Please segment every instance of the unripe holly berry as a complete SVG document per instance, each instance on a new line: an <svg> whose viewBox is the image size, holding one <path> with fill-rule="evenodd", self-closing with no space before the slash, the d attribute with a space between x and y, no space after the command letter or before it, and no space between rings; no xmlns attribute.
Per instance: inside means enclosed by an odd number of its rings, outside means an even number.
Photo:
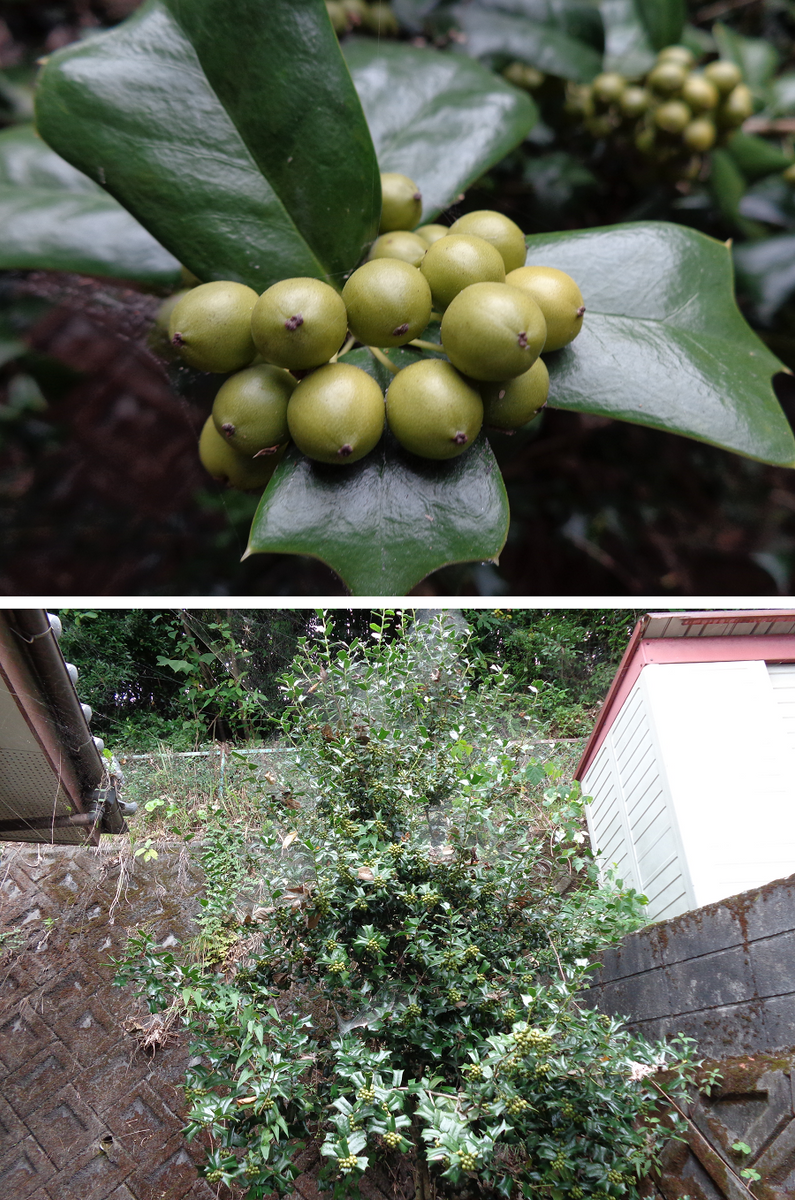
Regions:
<svg viewBox="0 0 795 1200"><path fill-rule="evenodd" d="M431 290L421 271L407 263L397 259L377 259L364 264L353 273L343 288L342 298L347 308L349 329L356 339L367 345L386 347L403 345L419 335L427 326L432 309Z"/></svg>
<svg viewBox="0 0 795 1200"><path fill-rule="evenodd" d="M454 298L444 315L441 328L441 337L445 352L459 370L477 380L495 381L515 377L530 368L542 350L546 337L546 324L540 307L525 290L499 283L477 283L466 288Z"/></svg>
<svg viewBox="0 0 795 1200"><path fill-rule="evenodd" d="M549 390L549 374L543 359L539 357L528 371L510 380L482 384L480 391L484 406L484 423L489 427L509 431L516 430L531 421L546 404Z"/></svg>
<svg viewBox="0 0 795 1200"><path fill-rule="evenodd" d="M531 92L536 91L542 87L546 79L544 73L534 67L524 63L516 61L508 65L502 72L503 76L515 86Z"/></svg>
<svg viewBox="0 0 795 1200"><path fill-rule="evenodd" d="M283 454L285 447L281 447L275 454L264 457L250 457L242 454L229 444L223 435L218 432L211 416L206 420L199 439L199 458L204 469L216 480L243 491L258 491L265 487L273 474Z"/></svg>
<svg viewBox="0 0 795 1200"><path fill-rule="evenodd" d="M585 308L582 294L577 284L568 274L555 268L542 266L526 266L510 273L505 282L527 292L541 308L546 323L547 331L544 351L557 350L568 344L577 337L582 327Z"/></svg>
<svg viewBox="0 0 795 1200"><path fill-rule="evenodd" d="M753 96L748 86L744 84L739 84L726 96L716 112L716 121L720 127L729 129L739 127L747 118L753 114L754 108Z"/></svg>
<svg viewBox="0 0 795 1200"><path fill-rule="evenodd" d="M288 405L287 420L291 436L300 450L310 458L334 465L350 464L365 456L379 441L384 427L384 402L381 389L372 377L359 368L343 363L325 365L313 372L297 385Z"/></svg>
<svg viewBox="0 0 795 1200"><path fill-rule="evenodd" d="M492 210L479 210L465 214L450 227L449 235L461 234L478 237L492 244L502 256L506 273L524 264L527 253L525 235L517 224L503 214Z"/></svg>
<svg viewBox="0 0 795 1200"><path fill-rule="evenodd" d="M237 451L252 457L263 451L272 451L289 440L286 416L288 402L296 384L294 377L281 368L266 364L261 364L246 369L231 376L218 391L214 402L212 414L215 427Z"/></svg>
<svg viewBox="0 0 795 1200"><path fill-rule="evenodd" d="M215 281L192 288L174 307L169 322L170 341L187 364L199 370L216 373L225 373L238 370L248 365L255 356L256 351L251 334L250 316L257 301L257 294L253 289L239 283L230 281Z"/></svg>
<svg viewBox="0 0 795 1200"><path fill-rule="evenodd" d="M387 422L396 439L408 450L423 457L444 460L461 454L477 437L483 421L483 405L479 395L450 364L440 359L424 359L400 371L391 382L386 397Z"/></svg>
<svg viewBox="0 0 795 1200"><path fill-rule="evenodd" d="M728 60L717 60L707 65L704 70L704 77L716 87L721 96L727 96L742 80L742 72L736 64Z"/></svg>
<svg viewBox="0 0 795 1200"><path fill-rule="evenodd" d="M399 230L379 236L373 244L368 255L368 260L374 260L380 258L395 258L409 263L418 268L430 244L415 233Z"/></svg>
<svg viewBox="0 0 795 1200"><path fill-rule="evenodd" d="M717 134L716 127L708 117L700 117L690 122L685 128L682 134L682 139L686 146L697 153L706 153L714 144Z"/></svg>
<svg viewBox="0 0 795 1200"><path fill-rule="evenodd" d="M630 119L635 119L648 110L652 100L650 92L645 88L637 86L626 87L619 100L619 107L622 115Z"/></svg>
<svg viewBox="0 0 795 1200"><path fill-rule="evenodd" d="M298 277L280 281L266 290L258 300L251 315L251 330L257 349L269 363L295 370L309 369L324 364L340 348L347 330L347 313L342 298L330 285L311 277Z"/></svg>
<svg viewBox="0 0 795 1200"><path fill-rule="evenodd" d="M707 112L717 107L720 97L718 90L714 84L702 74L690 74L683 85L681 98L690 108L694 113Z"/></svg>
<svg viewBox="0 0 795 1200"><path fill-rule="evenodd" d="M504 260L499 250L489 242L477 236L450 232L446 237L435 242L428 250L419 268L430 287L434 307L440 311L444 310L463 289L474 283L487 282L504 282L505 276Z"/></svg>
<svg viewBox="0 0 795 1200"><path fill-rule="evenodd" d="M684 84L687 77L687 70L677 62L669 59L659 62L652 70L647 77L646 82L648 86L661 95L670 95L679 91Z"/></svg>
<svg viewBox="0 0 795 1200"><path fill-rule="evenodd" d="M691 51L687 47L679 45L672 45L662 49L658 54L657 59L658 62L672 61L677 63L687 69L691 68L694 62L694 57Z"/></svg>
<svg viewBox="0 0 795 1200"><path fill-rule="evenodd" d="M438 224L429 224L420 226L413 232L420 237L429 245L433 244L434 242L447 235L449 231L449 227Z"/></svg>
<svg viewBox="0 0 795 1200"><path fill-rule="evenodd" d="M606 72L596 76L591 85L593 96L597 102L607 105L618 102L627 86L627 81L624 76L616 72Z"/></svg>
<svg viewBox="0 0 795 1200"><path fill-rule="evenodd" d="M397 18L388 3L383 3L378 1L370 5L366 12L365 23L372 32L379 36L396 36L399 31L399 24Z"/></svg>
<svg viewBox="0 0 795 1200"><path fill-rule="evenodd" d="M691 111L686 104L678 100L670 100L655 109L653 116L655 124L666 133L675 134L681 133L692 119Z"/></svg>
<svg viewBox="0 0 795 1200"><path fill-rule="evenodd" d="M395 230L412 230L417 224L422 214L422 197L418 186L408 177L399 173L381 173L382 210L379 228L379 234Z"/></svg>

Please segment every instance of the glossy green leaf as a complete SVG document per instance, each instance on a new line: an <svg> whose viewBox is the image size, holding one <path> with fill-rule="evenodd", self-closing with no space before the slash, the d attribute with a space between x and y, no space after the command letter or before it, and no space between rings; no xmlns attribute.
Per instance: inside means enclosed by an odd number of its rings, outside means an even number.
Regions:
<svg viewBox="0 0 795 1200"><path fill-rule="evenodd" d="M179 263L130 214L85 175L54 153L35 133L32 126L19 125L0 133L0 268L47 269L120 277L171 286L179 279Z"/></svg>
<svg viewBox="0 0 795 1200"><path fill-rule="evenodd" d="M378 43L370 39L351 39L343 49L369 125L381 170L403 172L417 183L423 195L423 221L429 221L455 201L458 195L519 143L537 120L537 108L529 97L478 64L458 56L392 43Z"/></svg>
<svg viewBox="0 0 795 1200"><path fill-rule="evenodd" d="M644 23L638 6L634 0L601 0L600 9L605 29L604 70L609 71L618 71L631 78L645 74L653 64L655 57L655 49L648 29Z"/></svg>
<svg viewBox="0 0 795 1200"><path fill-rule="evenodd" d="M656 51L679 42L684 28L687 14L686 0L634 0L641 21L647 32L651 46Z"/></svg>
<svg viewBox="0 0 795 1200"><path fill-rule="evenodd" d="M745 177L753 181L774 172L782 172L795 162L793 155L783 151L774 143L766 139L738 130L727 144L727 151Z"/></svg>
<svg viewBox="0 0 795 1200"><path fill-rule="evenodd" d="M558 267L572 275L581 287L587 309L581 333L573 344L546 357L551 379L550 405L608 416L689 436L755 459L783 465L795 465L795 440L771 386L771 375L784 368L745 322L733 298L731 252L726 245L674 223L632 223L603 229L528 237L528 263Z"/></svg>
<svg viewBox="0 0 795 1200"><path fill-rule="evenodd" d="M736 246L734 252L738 289L750 300L754 317L762 324L768 324L776 313L795 291L795 234L782 234L755 242Z"/></svg>
<svg viewBox="0 0 795 1200"><path fill-rule="evenodd" d="M744 37L728 26L719 22L712 28L721 57L734 62L741 68L745 82L757 93L763 93L774 76L780 58L774 46L764 39Z"/></svg>
<svg viewBox="0 0 795 1200"><path fill-rule="evenodd" d="M589 0L473 0L479 7L526 18L532 23L556 29L570 37L593 46L601 52L604 46L604 30L598 8Z"/></svg>
<svg viewBox="0 0 795 1200"><path fill-rule="evenodd" d="M447 12L465 40L453 43L455 49L474 58L483 58L497 55L526 62L544 72L577 82L588 82L601 70L601 55L594 46L565 32L554 24L546 24L496 9L461 3L452 6Z"/></svg>
<svg viewBox="0 0 795 1200"><path fill-rule="evenodd" d="M57 52L44 67L37 92L37 122L41 134L57 152L116 196L156 238L202 279L239 279L261 291L276 280L293 275L309 275L336 281L356 263L377 229L380 199L377 165L364 118L322 0L195 0L151 0L117 28Z"/></svg>
<svg viewBox="0 0 795 1200"><path fill-rule="evenodd" d="M772 117L788 116L795 113L795 71L787 71L778 76L771 82L766 94L765 114Z"/></svg>
<svg viewBox="0 0 795 1200"><path fill-rule="evenodd" d="M293 447L280 464L264 494L252 524L247 554L258 552L304 554L319 558L334 570L354 595L404 596L429 573L448 563L494 559L500 553L507 535L509 516L504 483L488 442L481 437L466 453L444 463L423 460L404 451L387 436L368 457L344 469L310 462Z"/></svg>
<svg viewBox="0 0 795 1200"><path fill-rule="evenodd" d="M709 189L716 207L726 222L744 235L753 238L759 236L765 231L753 221L748 220L742 215L741 206L747 187L747 181L734 158L725 149L719 148L712 151L710 161Z"/></svg>

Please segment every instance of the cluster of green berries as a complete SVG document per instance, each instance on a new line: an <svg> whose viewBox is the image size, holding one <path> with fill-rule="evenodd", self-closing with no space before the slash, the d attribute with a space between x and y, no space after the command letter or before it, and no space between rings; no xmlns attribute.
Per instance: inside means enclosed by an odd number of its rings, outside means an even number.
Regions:
<svg viewBox="0 0 795 1200"><path fill-rule="evenodd" d="M366 1085L357 1091L357 1098L365 1103L372 1103L375 1101L376 1095L375 1089L370 1085Z"/></svg>
<svg viewBox="0 0 795 1200"><path fill-rule="evenodd" d="M631 80L616 72L601 73L586 87L569 86L566 112L582 120L590 134L599 139L618 139L632 143L647 160L655 163L669 178L695 178L701 167L701 156L725 141L754 111L753 97L739 67L730 61L721 58L696 71L694 55L685 47L674 44L661 50L654 65L642 80Z"/></svg>
<svg viewBox="0 0 795 1200"><path fill-rule="evenodd" d="M569 1119L575 1118L576 1110L573 1104L569 1101L565 1101L561 1104L560 1109L561 1115Z"/></svg>
<svg viewBox="0 0 795 1200"><path fill-rule="evenodd" d="M205 1177L208 1182L213 1183L222 1181L225 1173L219 1168L213 1168L205 1173Z"/></svg>
<svg viewBox="0 0 795 1200"><path fill-rule="evenodd" d="M383 1139L386 1145L391 1149L396 1149L403 1144L403 1137L396 1131L388 1131L383 1135Z"/></svg>
<svg viewBox="0 0 795 1200"><path fill-rule="evenodd" d="M366 952L374 955L379 953L381 948L378 940L374 938L369 938L365 945Z"/></svg>
<svg viewBox="0 0 795 1200"><path fill-rule="evenodd" d="M392 843L388 848L388 853L396 858L403 854L404 848L403 843L397 842L399 843Z"/></svg>
<svg viewBox="0 0 795 1200"><path fill-rule="evenodd" d="M563 1170L567 1164L567 1160L565 1155L559 1152L550 1163L551 1168L558 1171Z"/></svg>
<svg viewBox="0 0 795 1200"><path fill-rule="evenodd" d="M265 1112L272 1110L275 1106L275 1100L271 1097L265 1097L259 1101L258 1107L260 1111Z"/></svg>
<svg viewBox="0 0 795 1200"><path fill-rule="evenodd" d="M611 1168L607 1173L607 1178L610 1183L618 1185L629 1182L629 1178L621 1172Z"/></svg>
<svg viewBox="0 0 795 1200"><path fill-rule="evenodd" d="M455 987L448 987L446 994L449 1003L454 1004L459 1003L463 997L461 991Z"/></svg>
<svg viewBox="0 0 795 1200"><path fill-rule="evenodd" d="M211 476L247 491L265 486L291 439L312 460L339 466L356 462L377 446L386 422L399 443L414 454L442 461L466 451L485 424L499 430L513 430L533 419L546 402L550 379L540 351L561 349L579 334L585 309L579 287L568 274L551 267L525 265L526 245L522 230L503 214L486 210L466 214L450 226L418 225L423 201L416 184L403 174L383 173L381 229L367 261L350 275L341 292L319 279L299 277L278 281L261 295L234 280L201 284L167 301L158 319L163 327L167 316L169 344L191 368L226 375L200 437L199 457ZM384 351L414 342L426 328L434 311L441 316L441 351L448 357L421 359L396 372L385 396L372 375L339 359L340 352L361 342L384 360Z"/></svg>
<svg viewBox="0 0 795 1200"><path fill-rule="evenodd" d="M505 1106L506 1111L511 1115L517 1115L526 1110L529 1106L529 1102L521 1097L513 1096L506 1101Z"/></svg>
<svg viewBox="0 0 795 1200"><path fill-rule="evenodd" d="M473 944L468 946L464 953L464 959L470 961L474 961L481 956L480 948L476 945Z"/></svg>
<svg viewBox="0 0 795 1200"><path fill-rule="evenodd" d="M326 0L326 6L333 28L338 35L342 35L352 30L370 32L380 37L396 35L399 31L399 23L389 4L382 2L367 3L363 0Z"/></svg>
<svg viewBox="0 0 795 1200"><path fill-rule="evenodd" d="M524 1053L532 1051L544 1051L549 1049L553 1043L552 1035L540 1029L532 1027L528 1028L521 1028L514 1031L514 1040L519 1050Z"/></svg>
<svg viewBox="0 0 795 1200"><path fill-rule="evenodd" d="M477 1063L474 1063L463 1068L463 1073L472 1081L481 1081L484 1077L484 1071L481 1065Z"/></svg>
<svg viewBox="0 0 795 1200"><path fill-rule="evenodd" d="M436 906L440 902L441 898L440 893L433 891L424 894L420 897L420 901L425 908L430 909Z"/></svg>
<svg viewBox="0 0 795 1200"><path fill-rule="evenodd" d="M351 1154L339 1158L338 1163L340 1169L343 1173L347 1173L354 1169L358 1166L358 1160L356 1155Z"/></svg>
<svg viewBox="0 0 795 1200"><path fill-rule="evenodd" d="M340 975L344 973L346 969L346 966L344 962L337 960L328 965L328 973L334 975Z"/></svg>
<svg viewBox="0 0 795 1200"><path fill-rule="evenodd" d="M415 1003L410 1003L403 1011L401 1019L404 1023L409 1023L421 1016L421 1007Z"/></svg>
<svg viewBox="0 0 795 1200"><path fill-rule="evenodd" d="M466 1151L460 1153L459 1160L461 1168L465 1171L471 1171L476 1169L478 1160L476 1154Z"/></svg>

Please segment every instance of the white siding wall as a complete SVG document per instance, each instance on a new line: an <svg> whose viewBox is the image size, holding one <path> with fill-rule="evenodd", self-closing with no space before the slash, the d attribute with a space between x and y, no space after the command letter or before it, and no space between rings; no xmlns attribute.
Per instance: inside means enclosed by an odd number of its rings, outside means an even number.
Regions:
<svg viewBox="0 0 795 1200"><path fill-rule="evenodd" d="M639 680L646 695L660 758L664 764L669 793L692 881L696 907L715 901L795 872L795 751L765 662L754 662L646 665Z"/></svg>
<svg viewBox="0 0 795 1200"><path fill-rule="evenodd" d="M584 795L594 797L587 811L592 844L599 849L605 866L617 864L619 876L648 897L648 918L655 920L673 916L693 906L692 890L682 858L676 822L668 798L663 769L659 759L641 676L622 707L583 782Z"/></svg>
<svg viewBox="0 0 795 1200"><path fill-rule="evenodd" d="M779 712L782 717L787 738L790 748L795 755L795 663L788 663L776 664L773 663L766 665L773 689L773 693Z"/></svg>

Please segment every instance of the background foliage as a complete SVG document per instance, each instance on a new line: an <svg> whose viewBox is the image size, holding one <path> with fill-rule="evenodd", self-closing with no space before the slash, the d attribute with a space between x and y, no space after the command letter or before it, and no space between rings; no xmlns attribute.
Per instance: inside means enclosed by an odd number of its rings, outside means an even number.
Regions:
<svg viewBox="0 0 795 1200"><path fill-rule="evenodd" d="M300 640L312 632L317 620L313 609L147 610L61 610L64 628L61 647L65 657L79 667L78 694L94 711L93 729L113 748L126 751L149 750L164 742L173 750L191 749L210 739L263 742L278 734L285 703L278 680L293 658ZM461 612L470 629L474 687L488 680L492 664L511 673L516 711L527 713L534 727L555 736L581 736L588 732L595 708L604 696L640 611L619 609L576 610L466 609ZM328 616L335 637L345 644L365 634L371 621L382 615L366 609L335 609ZM395 623L386 621L384 637L391 638Z"/></svg>

